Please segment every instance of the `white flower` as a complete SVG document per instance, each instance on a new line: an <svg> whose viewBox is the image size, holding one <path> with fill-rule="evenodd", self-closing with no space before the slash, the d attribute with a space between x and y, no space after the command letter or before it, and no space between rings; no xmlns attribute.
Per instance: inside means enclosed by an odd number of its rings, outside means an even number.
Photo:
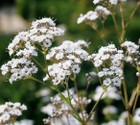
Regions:
<svg viewBox="0 0 140 125"><path fill-rule="evenodd" d="M112 81L114 86L120 86L122 81L121 79L116 77L117 78L113 78Z"/></svg>
<svg viewBox="0 0 140 125"><path fill-rule="evenodd" d="M73 65L72 68L73 73L78 74L80 72L80 68L79 65Z"/></svg>
<svg viewBox="0 0 140 125"><path fill-rule="evenodd" d="M100 60L93 60L95 61L94 64L95 67L100 67L103 63L103 61L99 59Z"/></svg>
<svg viewBox="0 0 140 125"><path fill-rule="evenodd" d="M129 54L138 53L139 45L137 45L133 42L129 41L126 41L120 45L125 48L126 48Z"/></svg>
<svg viewBox="0 0 140 125"><path fill-rule="evenodd" d="M48 48L52 45L52 43L50 39L47 39L43 41L43 45Z"/></svg>
<svg viewBox="0 0 140 125"><path fill-rule="evenodd" d="M117 112L117 108L111 105L109 106L108 106L103 109L103 113L106 114L116 114Z"/></svg>
<svg viewBox="0 0 140 125"><path fill-rule="evenodd" d="M98 77L103 77L105 74L105 72L101 71L102 72L98 72L97 76L98 74Z"/></svg>
<svg viewBox="0 0 140 125"><path fill-rule="evenodd" d="M116 100L120 100L120 97L117 92L115 87L109 86L107 89L107 90L103 96L102 99L104 98L108 98ZM101 95L104 91L102 87L100 86L98 86L95 91L95 93L93 97L94 100L97 101L98 101Z"/></svg>
<svg viewBox="0 0 140 125"><path fill-rule="evenodd" d="M97 12L98 16L104 18L104 19L109 15L112 13L106 8L102 6L98 5L95 9L95 12Z"/></svg>
<svg viewBox="0 0 140 125"><path fill-rule="evenodd" d="M20 32L20 34L19 32L17 36L15 36L15 37L12 42L13 43L10 43L8 47L9 55L11 55L15 52L20 48L20 44L21 44L28 40L28 32Z"/></svg>
<svg viewBox="0 0 140 125"><path fill-rule="evenodd" d="M43 79L43 81L47 81L49 78L48 74L46 74L46 75Z"/></svg>
<svg viewBox="0 0 140 125"><path fill-rule="evenodd" d="M48 72L51 78L54 85L58 85L59 83L63 82L66 77L67 76L71 75L72 72L76 74L80 72L80 68L79 66L82 62L83 61L87 61L88 59L89 54L82 48L87 47L88 47L88 44L83 40L78 40L77 42L67 41L69 40L65 41L61 44L61 45L57 47L51 48L49 53L46 56L46 60L49 60L54 59L58 61L58 62L48 66ZM46 75L46 77L42 80L48 80L48 75Z"/></svg>
<svg viewBox="0 0 140 125"><path fill-rule="evenodd" d="M62 59L64 56L64 52L58 52L57 54L56 52L55 58L58 60Z"/></svg>
<svg viewBox="0 0 140 125"><path fill-rule="evenodd" d="M78 25L79 24L86 21L93 21L97 19L98 17L98 16L97 12L93 11L89 11L85 14L86 15L80 14L80 16L77 20Z"/></svg>
<svg viewBox="0 0 140 125"><path fill-rule="evenodd" d="M3 74L5 74L9 72L11 73L11 76L9 80L11 84L14 80L15 81L21 79L22 79L35 73L39 70L37 68L34 64L34 63L29 60L25 58L14 59L14 57L12 60L7 62L6 64L2 65L1 69Z"/></svg>
<svg viewBox="0 0 140 125"><path fill-rule="evenodd" d="M32 22L32 28L39 28L41 24L42 26L43 24L46 25L46 24L50 26L55 26L55 25L54 21L50 18L43 18L39 20L37 20Z"/></svg>
<svg viewBox="0 0 140 125"><path fill-rule="evenodd" d="M138 72L136 72L136 75L137 77L140 76L140 73Z"/></svg>
<svg viewBox="0 0 140 125"><path fill-rule="evenodd" d="M118 4L118 0L109 0L110 4L117 5Z"/></svg>
<svg viewBox="0 0 140 125"><path fill-rule="evenodd" d="M102 47L98 50L98 53L95 53L91 55L90 60L93 62L94 66L98 68L99 69L98 73L98 77L103 78L103 84L108 86L109 85L120 86L121 81L123 78L123 70L121 66L121 64L124 59L124 55L122 50L117 50L117 49L114 44L109 44L108 46ZM113 82L112 80L113 78Z"/></svg>
<svg viewBox="0 0 140 125"><path fill-rule="evenodd" d="M95 4L98 4L101 0L93 0L94 5Z"/></svg>
<svg viewBox="0 0 140 125"><path fill-rule="evenodd" d="M140 123L140 108L137 108L134 115L133 120L135 123Z"/></svg>
<svg viewBox="0 0 140 125"><path fill-rule="evenodd" d="M20 106L21 110L27 110L27 106L23 104Z"/></svg>
<svg viewBox="0 0 140 125"><path fill-rule="evenodd" d="M41 108L41 112L42 112L49 115L50 116L54 115L53 114L53 112L54 106L52 104L48 104L48 105Z"/></svg>
<svg viewBox="0 0 140 125"><path fill-rule="evenodd" d="M10 120L10 114L7 112L3 113L0 117L1 117L1 119L0 123L4 123Z"/></svg>
<svg viewBox="0 0 140 125"><path fill-rule="evenodd" d="M112 79L108 78L104 80L103 79L103 83L105 86L109 86L111 84L111 80Z"/></svg>

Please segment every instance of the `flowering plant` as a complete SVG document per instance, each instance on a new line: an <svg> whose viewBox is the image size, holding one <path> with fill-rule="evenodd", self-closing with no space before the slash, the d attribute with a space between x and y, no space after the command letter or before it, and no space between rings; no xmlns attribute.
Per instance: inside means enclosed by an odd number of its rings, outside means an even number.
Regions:
<svg viewBox="0 0 140 125"><path fill-rule="evenodd" d="M43 18L39 20L34 21L28 31L20 32L13 40L8 46L8 50L9 54L12 58L11 60L1 66L1 70L3 75L10 73L9 83L19 80L30 79L40 83L46 83L46 86L58 93L55 96L50 98L50 104L49 104L41 109L44 112L48 114L48 118L44 119L44 124L55 125L63 125L90 125L97 124L95 117L97 107L102 99L109 98L115 100L121 100L127 112L123 112L117 120L113 120L106 123L102 123L102 125L114 124L115 125L119 124L124 125L126 124L131 125L134 123L140 123L140 109L136 107L140 91L140 61L139 44L131 41L125 40L125 33L130 21L134 15L140 4L140 1L138 1L136 7L135 7L127 20L125 20L124 9L123 7L126 1L127 0L93 0L93 4L97 6L94 11L90 11L85 14L81 14L77 21L78 24L83 23L83 22L89 25L98 33L98 22L101 22L103 26L108 16L111 16L115 25L116 31L119 35L118 41L119 45L118 49L114 43L108 44L105 40L101 34L101 39L105 42L106 46L102 46L96 53L89 53L88 49L90 44L83 40L78 40L74 42L69 40L62 41L62 44L56 47L53 46L53 41L58 37L64 35L64 30L56 26L55 22L50 18ZM136 75L138 78L138 82L136 86L136 89L132 92L132 96L128 97L128 95L124 67L125 63L129 63L137 70ZM83 93L80 90L78 79L78 74L82 72L82 64L85 62L90 62L94 68L91 72L86 73L86 78L87 83ZM93 99L89 97L90 93L88 91L90 85L96 79L94 78L98 78L100 83L97 87L94 94ZM117 108L111 105L106 107L102 110L104 115L111 114L116 114ZM120 29L117 22L115 15L116 13L114 9L118 7L120 11L121 22L122 24ZM39 79L34 75L38 73L43 73L44 77ZM44 61L43 63L39 61L39 57L43 57ZM6 120L6 125L10 120L10 114ZM92 106L88 112L87 108L93 104ZM6 110L2 109L1 112L2 113ZM1 118L0 121L4 124Z"/></svg>

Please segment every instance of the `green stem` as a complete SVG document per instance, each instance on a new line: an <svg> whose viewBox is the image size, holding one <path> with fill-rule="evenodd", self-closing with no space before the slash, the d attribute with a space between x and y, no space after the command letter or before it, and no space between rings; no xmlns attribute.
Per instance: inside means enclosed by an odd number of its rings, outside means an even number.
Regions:
<svg viewBox="0 0 140 125"><path fill-rule="evenodd" d="M32 59L41 69L44 73L46 73L45 69L36 59L32 57Z"/></svg>
<svg viewBox="0 0 140 125"><path fill-rule="evenodd" d="M126 86L125 80L123 80L123 84L124 96L126 107L126 108L128 112L128 117L127 122L128 120L128 125L132 125L132 115L131 115L129 106L128 101L128 96Z"/></svg>
<svg viewBox="0 0 140 125"><path fill-rule="evenodd" d="M104 38L104 35L100 33L98 29L95 29L95 30L100 38L104 43L106 46L107 43Z"/></svg>
<svg viewBox="0 0 140 125"><path fill-rule="evenodd" d="M31 76L31 77L28 78L39 83L44 84L44 82L35 78Z"/></svg>
<svg viewBox="0 0 140 125"><path fill-rule="evenodd" d="M127 107L127 103L126 105L125 100L122 94L122 91L119 89L118 95L119 94L125 107Z"/></svg>
<svg viewBox="0 0 140 125"><path fill-rule="evenodd" d="M74 84L76 92L76 94L78 98L79 101L79 97L77 84L76 79L76 75L74 73Z"/></svg>
<svg viewBox="0 0 140 125"><path fill-rule="evenodd" d="M124 96L126 107L127 110L128 108L128 96L126 87L126 83L124 79L123 81L123 86Z"/></svg>
<svg viewBox="0 0 140 125"><path fill-rule="evenodd" d="M139 83L140 81L138 79L137 87L135 91L136 91L135 99L134 102L132 112L133 115L136 108L136 106L138 99L140 91L140 84Z"/></svg>
<svg viewBox="0 0 140 125"><path fill-rule="evenodd" d="M136 8L135 6L131 14L130 15L128 20L125 26L126 28L128 26L132 18L139 7L140 5L140 1L138 1L136 5Z"/></svg>
<svg viewBox="0 0 140 125"><path fill-rule="evenodd" d="M103 96L105 92L106 91L102 92L102 93L99 99L95 104L91 110L87 119L86 118L86 122L87 124L90 118L91 118L92 114L95 110L100 101Z"/></svg>
<svg viewBox="0 0 140 125"><path fill-rule="evenodd" d="M122 30L120 38L120 42L119 40L120 44L123 42L125 35L125 29L126 27L125 26L124 13L122 2L120 2L120 10L121 18Z"/></svg>
<svg viewBox="0 0 140 125"><path fill-rule="evenodd" d="M84 118L83 111L82 113L83 109L83 104L82 106L79 99L79 95L78 92L79 94L78 89L76 79L76 74L72 74L74 75L74 85L76 90L76 94L78 98L78 103L81 113L83 119L83 123L82 124L84 125L84 120L85 122Z"/></svg>
<svg viewBox="0 0 140 125"><path fill-rule="evenodd" d="M119 28L118 24L116 20L116 18L114 14L114 13L111 14L115 27L115 28L118 34L119 34Z"/></svg>
<svg viewBox="0 0 140 125"><path fill-rule="evenodd" d="M106 90L105 86L104 86L100 77L98 77L99 79L99 81L104 91L105 90ZM97 72L99 72L99 70L100 69L96 68Z"/></svg>
<svg viewBox="0 0 140 125"><path fill-rule="evenodd" d="M83 123L83 121L79 115L76 109L75 110L75 106L74 108L70 100L65 97L62 93L56 86L52 85L51 88L52 89L56 91L56 93L57 91L62 100L68 104L72 109L73 113L74 111L74 116L79 122Z"/></svg>

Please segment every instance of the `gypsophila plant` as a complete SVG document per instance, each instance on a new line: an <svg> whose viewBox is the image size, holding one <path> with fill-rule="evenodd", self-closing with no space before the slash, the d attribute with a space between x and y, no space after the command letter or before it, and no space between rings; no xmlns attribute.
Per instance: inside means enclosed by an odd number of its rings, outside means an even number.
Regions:
<svg viewBox="0 0 140 125"><path fill-rule="evenodd" d="M48 105L41 108L41 111L47 114L47 118L43 119L44 124L53 125L92 125L96 124L109 125L133 125L140 122L140 110L137 106L138 98L140 94L140 56L139 45L137 41L133 42L127 39L125 35L127 28L135 13L138 9L140 5L140 1L139 0L134 8L128 17L125 17L125 10L124 5L130 1L122 0L93 0L93 5L96 9L88 11L86 14L81 14L77 20L77 24L85 23L92 27L96 31L103 41L105 45L100 47L97 52L90 53L89 49L90 43L83 40L72 41L68 40L63 41L61 45L54 46L55 39L64 35L64 30L56 26L55 22L50 18L44 18L34 21L29 29L26 31L18 33L9 45L8 50L11 60L1 66L2 75L9 73L10 75L9 81L12 85L14 81L28 79L41 83L46 84L46 87L58 93L49 99ZM10 103L0 106L0 121L1 125L14 121L13 125L17 117L21 115L23 110L27 110L25 106L18 103ZM111 44L105 40L104 36L100 34L99 30L105 27L105 22L108 21L108 17L112 17L112 22L116 31L118 45L112 41ZM128 91L124 68L125 64L129 64L136 70L136 74L138 81L130 96ZM91 72L87 72L84 78L86 79L87 83L84 89L80 90L78 76L84 70L83 63L88 62L92 64ZM103 100L107 100L107 106L104 106L102 113L107 118L106 123L101 123L100 117L96 118L97 107ZM112 100L117 101L121 100L125 110L120 113L119 108L112 105ZM96 77L99 81L96 90L94 87L92 92L88 91ZM39 72L43 73L43 78L38 78L34 75ZM44 89L40 95L45 96L50 92ZM120 20L117 20L116 15L117 11L115 9L119 10ZM40 60L40 56L44 58L44 62ZM119 113L119 117L115 117ZM113 115L115 119L111 119Z"/></svg>

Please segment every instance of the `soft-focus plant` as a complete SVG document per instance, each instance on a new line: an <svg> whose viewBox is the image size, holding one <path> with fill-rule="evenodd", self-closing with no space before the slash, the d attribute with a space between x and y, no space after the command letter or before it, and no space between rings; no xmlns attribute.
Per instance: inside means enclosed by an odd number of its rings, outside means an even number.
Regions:
<svg viewBox="0 0 140 125"><path fill-rule="evenodd" d="M96 6L95 9L90 11L85 14L81 14L77 21L78 24L83 23L83 22L91 26L100 36L106 46L101 46L98 51L93 53L89 53L89 49L90 43L83 40L78 40L74 42L69 40L62 41L62 44L55 47L54 44L55 38L59 37L64 35L64 30L56 26L55 22L50 18L43 18L39 20L34 21L29 29L29 30L19 33L8 46L8 50L11 60L1 66L1 70L3 75L9 73L10 76L9 81L12 85L13 81L28 79L44 84L51 90L57 92L56 96L50 97L50 102L46 107L42 107L41 111L48 114L48 118L44 119L44 124L55 125L90 125L97 124L100 119L95 121L97 107L103 99L108 99L108 106L104 107L103 111L103 115L105 115L108 123L102 123L102 125L119 125L117 124L126 125L126 124L131 125L140 123L140 112L138 107L137 109L137 103L140 91L140 61L139 44L126 39L125 34L128 26L136 11L139 8L140 2L139 0L127 19L125 16L124 9L125 11L124 5L128 1L124 0L93 0L93 4ZM118 41L119 47L116 47L115 43L111 42L111 44L104 39L104 35L100 34L99 28L104 28L105 22L109 16L111 16L115 27L116 31L114 31L118 37ZM138 79L136 86L130 96L128 93L124 67L128 63L137 70L136 75ZM83 92L80 90L78 76L83 70L82 63L90 62L92 65L92 71L85 74L87 83ZM116 116L118 112L119 108L113 106L110 100L122 100L122 104L124 105L126 111L121 113L118 118ZM90 98L91 94L89 90L89 87L96 78L98 78L100 83L97 87L92 98ZM116 9L120 11L121 29L117 20L116 17ZM38 78L36 77L38 73L42 74L43 78ZM5 110L1 106L1 115ZM49 93L44 91L41 93L44 97L45 93ZM9 118L7 122L11 122L10 115ZM2 124L6 124L3 121ZM7 113L11 111L6 111ZM90 107L90 110L87 108Z"/></svg>

